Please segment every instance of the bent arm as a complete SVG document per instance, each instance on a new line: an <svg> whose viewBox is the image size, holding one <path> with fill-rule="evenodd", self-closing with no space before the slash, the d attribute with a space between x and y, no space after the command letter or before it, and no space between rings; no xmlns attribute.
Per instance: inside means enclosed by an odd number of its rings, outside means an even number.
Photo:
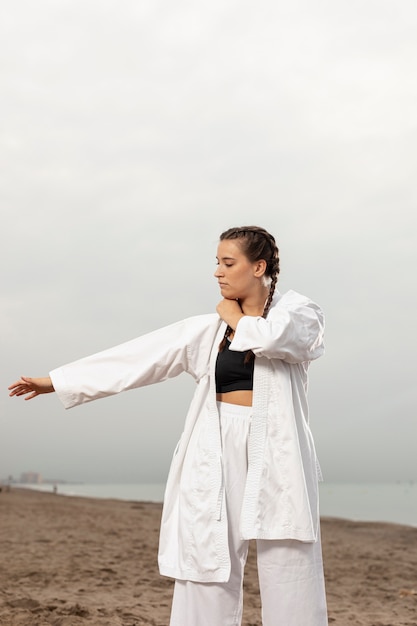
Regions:
<svg viewBox="0 0 417 626"><path fill-rule="evenodd" d="M239 351L252 350L255 355L281 359L290 363L300 363L313 360L322 355L324 351L323 335L324 331L324 319L323 314L319 306L307 298L295 292L287 292L271 310L267 318L246 316L242 317L238 322L234 337L230 345L230 349Z"/></svg>

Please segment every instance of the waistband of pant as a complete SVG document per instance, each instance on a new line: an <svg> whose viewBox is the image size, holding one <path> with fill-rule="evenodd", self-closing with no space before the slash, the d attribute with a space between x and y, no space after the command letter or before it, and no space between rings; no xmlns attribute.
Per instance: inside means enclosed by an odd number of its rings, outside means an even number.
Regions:
<svg viewBox="0 0 417 626"><path fill-rule="evenodd" d="M241 418L249 417L252 413L252 406L248 406L238 405L217 401L217 406L220 417L228 417L226 416L235 417L243 417Z"/></svg>

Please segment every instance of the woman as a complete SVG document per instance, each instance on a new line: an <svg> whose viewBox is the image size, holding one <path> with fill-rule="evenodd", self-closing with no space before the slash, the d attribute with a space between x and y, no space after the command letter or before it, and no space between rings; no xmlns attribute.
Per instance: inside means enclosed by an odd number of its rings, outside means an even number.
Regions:
<svg viewBox="0 0 417 626"><path fill-rule="evenodd" d="M159 554L160 573L176 578L170 626L237 626L241 623L243 574L249 539L256 539L263 626L326 626L327 620L318 512L318 465L309 426L306 395L308 363L323 354L323 318L320 308L307 298L291 291L283 295L274 292L279 272L279 256L274 237L260 227L231 228L220 235L216 273L222 297L215 314L195 316L55 370L47 378L23 378L10 386L11 395L32 397L55 390L66 408L130 389L165 380L188 371L198 383L172 463L167 483L161 526Z"/></svg>

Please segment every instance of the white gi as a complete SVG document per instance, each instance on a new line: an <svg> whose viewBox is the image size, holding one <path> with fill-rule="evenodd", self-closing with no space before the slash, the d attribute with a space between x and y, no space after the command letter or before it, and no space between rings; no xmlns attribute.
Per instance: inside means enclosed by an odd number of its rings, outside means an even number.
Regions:
<svg viewBox="0 0 417 626"><path fill-rule="evenodd" d="M220 343L226 327L216 313L189 318L110 349L54 370L50 374L55 390L66 408L131 389L159 382L186 372L192 375L198 384L187 415L183 432L174 454L167 482L161 525L159 553L159 567L162 574L181 580L210 583L226 583L231 574L222 454L222 441L215 387L215 364ZM301 542L319 542L318 480L319 468L308 420L307 389L307 372L310 361L322 355L324 322L321 310L314 302L292 290L283 295L276 293L266 319L244 315L238 323L229 349L239 351L251 350L255 353L253 400L247 446L247 472L240 517L240 539L297 540ZM306 620L301 626L321 625L328 622Z"/></svg>

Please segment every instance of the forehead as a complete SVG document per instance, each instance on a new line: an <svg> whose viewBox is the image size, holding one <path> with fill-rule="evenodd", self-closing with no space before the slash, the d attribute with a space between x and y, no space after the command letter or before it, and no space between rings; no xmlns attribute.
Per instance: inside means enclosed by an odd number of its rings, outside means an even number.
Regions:
<svg viewBox="0 0 417 626"><path fill-rule="evenodd" d="M237 259L245 256L240 245L237 240L223 240L219 242L217 250L217 259L233 258Z"/></svg>

